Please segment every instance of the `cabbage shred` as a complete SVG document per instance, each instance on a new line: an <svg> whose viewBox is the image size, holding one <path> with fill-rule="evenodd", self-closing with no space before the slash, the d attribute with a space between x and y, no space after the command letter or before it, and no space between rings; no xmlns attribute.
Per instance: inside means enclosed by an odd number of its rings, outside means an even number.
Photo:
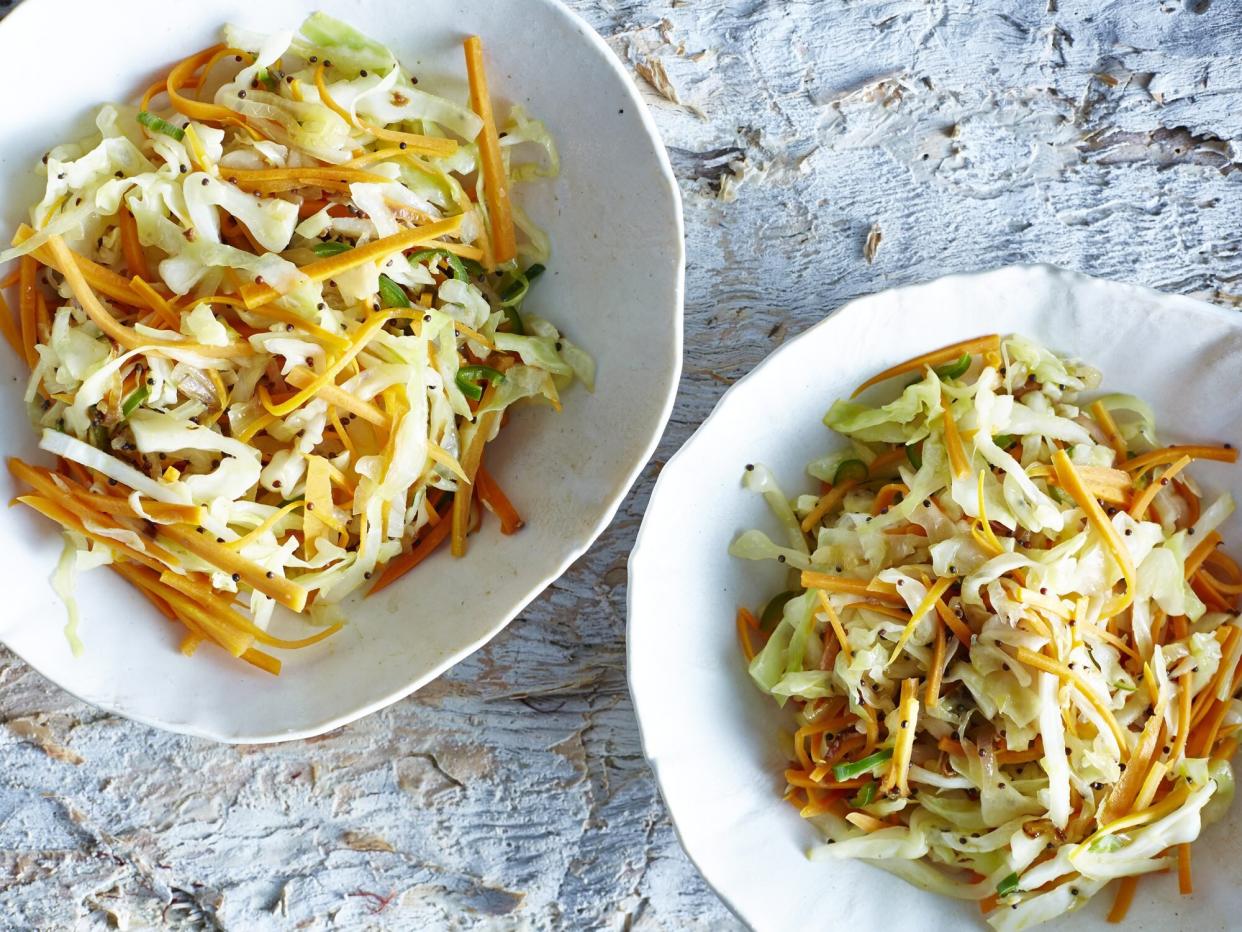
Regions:
<svg viewBox="0 0 1242 932"><path fill-rule="evenodd" d="M61 458L57 470L11 464L32 492L21 500L65 526L68 545L90 556L61 561L56 588L67 593L72 569L109 563L188 629L186 653L207 639L271 671L280 665L252 645L293 645L266 632L277 604L302 612L326 634L336 629L341 601L361 588L391 582L452 531L455 553L487 507L509 518L512 507L490 480L474 488L483 453L511 406L527 401L560 408L560 395L576 379L592 387L594 363L555 326L527 309L528 269L540 273L549 257L546 236L526 222L513 261L494 263L478 141L483 122L467 105L427 92L388 49L318 12L296 34L258 35L228 26L225 43L185 60L135 106L103 105L92 137L53 148L43 160L47 190L4 255L38 274L20 296L23 346L35 361L25 396L44 448ZM509 188L555 174L560 160L545 125L514 106L501 130L502 164ZM177 524L199 526L192 547L180 540ZM82 276L65 275L65 247ZM76 632L77 606L67 597Z"/></svg>
<svg viewBox="0 0 1242 932"><path fill-rule="evenodd" d="M744 485L768 499L778 530L746 530L730 547L735 557L784 563L790 579L766 610L739 612L739 631L753 682L796 716L786 797L828 837L812 858L866 858L924 888L979 902L993 928L1016 931L1079 908L1111 880L1164 870L1228 804L1234 788L1230 763L1242 717L1238 600L1242 570L1219 549L1218 527L1234 509L1228 494L1208 499L1183 468L1194 458L1235 461L1233 448L1158 446L1150 407L1131 396L1106 395L1091 405L1100 374L1020 336L986 338L963 364L952 347L891 371L908 384L832 405L824 420L849 446L810 465L822 493L788 500L767 468L748 465Z"/></svg>

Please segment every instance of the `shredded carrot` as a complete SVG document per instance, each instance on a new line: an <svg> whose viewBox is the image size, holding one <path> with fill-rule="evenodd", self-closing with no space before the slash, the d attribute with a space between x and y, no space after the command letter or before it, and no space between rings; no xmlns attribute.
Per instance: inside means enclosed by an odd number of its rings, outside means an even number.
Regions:
<svg viewBox="0 0 1242 932"><path fill-rule="evenodd" d="M890 483L883 486L877 493L872 506L872 515L879 515L894 504L898 499L910 493L908 487L903 483Z"/></svg>
<svg viewBox="0 0 1242 932"><path fill-rule="evenodd" d="M931 660L925 689L924 704L929 710L933 709L938 703L946 651L945 627L937 622L936 629L933 654Z"/></svg>
<svg viewBox="0 0 1242 932"><path fill-rule="evenodd" d="M1096 531L1121 572L1125 587L1124 595L1114 598L1105 611L1110 616L1118 614L1130 605L1133 600L1135 573L1133 562L1115 527L1098 503L1084 486L1073 463L1062 448L1053 452L1053 463L1061 487L1065 489L1084 512L1090 524Z"/></svg>
<svg viewBox="0 0 1242 932"><path fill-rule="evenodd" d="M318 396L331 405L351 413L385 430L391 427L390 417L375 405L344 390L333 383L326 383L319 388ZM316 378L315 373L301 365L294 367L285 377L288 382L298 388L307 388Z"/></svg>
<svg viewBox="0 0 1242 932"><path fill-rule="evenodd" d="M294 510L302 506L303 501L299 499L287 503L279 509L271 514L258 525L245 534L232 541L226 541L222 546L235 551L239 550L269 531L281 520Z"/></svg>
<svg viewBox="0 0 1242 932"><path fill-rule="evenodd" d="M962 620L944 603L943 599L937 599L936 610L942 621L965 647L969 647L973 637L972 633Z"/></svg>
<svg viewBox="0 0 1242 932"><path fill-rule="evenodd" d="M1119 465L1137 478L1149 469L1162 464L1174 462L1185 455L1192 459L1205 459L1231 463L1237 462L1238 450L1232 447L1201 445L1176 445L1165 448L1154 450L1136 457Z"/></svg>
<svg viewBox="0 0 1242 932"><path fill-rule="evenodd" d="M900 595L888 590L870 588L867 581L848 577L836 576L804 569L801 573L801 585L805 588L823 589L827 592L847 593L898 606L904 606L905 602Z"/></svg>
<svg viewBox="0 0 1242 932"><path fill-rule="evenodd" d="M122 203L118 212L118 223L124 259L128 270L131 276L146 281L152 278L143 248L139 240L137 227L135 219L128 206Z"/></svg>
<svg viewBox="0 0 1242 932"><path fill-rule="evenodd" d="M801 522L801 528L804 533L809 533L815 525L843 500L848 491L858 484L855 479L847 479L829 489L818 501L813 509Z"/></svg>
<svg viewBox="0 0 1242 932"><path fill-rule="evenodd" d="M1122 753L1127 753L1129 744L1124 733L1108 707L1082 679L1077 673L1059 662L1021 647L1016 652L1018 660L1027 665L1056 675L1064 681L1072 684L1102 718L1109 729Z"/></svg>
<svg viewBox="0 0 1242 932"><path fill-rule="evenodd" d="M273 576L258 564L244 558L228 548L218 543L208 535L189 531L178 525L161 526L160 533L223 572L237 574L250 586L296 612L301 612L305 607L308 594L304 588L283 577Z"/></svg>
<svg viewBox="0 0 1242 932"><path fill-rule="evenodd" d="M1143 520L1145 513L1160 490L1164 487L1191 462L1191 457L1184 455L1168 467L1158 479L1154 478L1148 486L1135 500L1128 512L1135 520Z"/></svg>
<svg viewBox="0 0 1242 932"><path fill-rule="evenodd" d="M449 139L391 130L363 120L350 110L346 109L334 100L327 88L325 80L325 63L320 63L315 71L314 82L322 102L348 124L385 141L399 143L405 151L414 154L441 157L452 155L458 148L456 142Z"/></svg>
<svg viewBox="0 0 1242 932"><path fill-rule="evenodd" d="M901 653L919 621L931 611L944 593L956 581L954 576L939 577L934 584L928 589L924 597L912 614L886 664L892 664Z"/></svg>
<svg viewBox="0 0 1242 932"><path fill-rule="evenodd" d="M885 370L863 383L852 393L851 397L856 397L868 388L885 380L910 372L921 371L926 367L933 366L955 361L965 354L976 354L992 350L998 350L1000 346L1000 335L992 334L949 345L928 353L918 356Z"/></svg>
<svg viewBox="0 0 1242 932"><path fill-rule="evenodd" d="M1184 896L1193 894L1193 889L1191 855L1191 843L1182 843L1178 846L1178 861L1179 893Z"/></svg>
<svg viewBox="0 0 1242 932"><path fill-rule="evenodd" d="M750 635L750 626L746 617L748 611L744 607L739 609L736 619L737 632L744 655L748 664L753 660L756 654ZM806 753L800 742L796 744L801 752Z"/></svg>
<svg viewBox="0 0 1242 932"><path fill-rule="evenodd" d="M1117 457L1117 462L1123 462L1127 456L1127 446L1115 422L1110 413L1099 400L1090 405L1089 410L1101 428Z"/></svg>
<svg viewBox="0 0 1242 932"><path fill-rule="evenodd" d="M72 253L75 262L94 289L113 300L132 307L141 307L143 303L133 290L127 279L112 270L76 253ZM49 244L45 244L33 250L31 254L39 263L49 266L64 275L65 271L53 254ZM21 224L13 239L14 245L20 245L34 235L35 231L25 224Z"/></svg>
<svg viewBox="0 0 1242 932"><path fill-rule="evenodd" d="M163 341L142 337L131 329L119 323L100 302L60 236L52 236L49 240L49 245L68 284L85 312L108 337L127 349L146 348L192 352L200 355L228 357L253 355L255 350L247 344L232 344L222 347L198 344Z"/></svg>
<svg viewBox="0 0 1242 932"><path fill-rule="evenodd" d="M962 478L969 474L970 467L952 411L951 403L947 395L942 393L943 425L946 446L953 474L957 478Z"/></svg>
<svg viewBox="0 0 1242 932"><path fill-rule="evenodd" d="M1186 558L1185 565L1185 577L1188 581L1198 570L1206 559L1207 555L1223 542L1219 532L1213 531L1202 540L1191 552Z"/></svg>
<svg viewBox="0 0 1242 932"><path fill-rule="evenodd" d="M818 600L828 618L831 629L835 635L841 652L845 656L847 664L852 661L852 652L842 621L824 590L820 589L818 593Z"/></svg>
<svg viewBox="0 0 1242 932"><path fill-rule="evenodd" d="M20 281L20 268L15 268L7 275L0 279L0 289L7 289L15 286Z"/></svg>
<svg viewBox="0 0 1242 932"><path fill-rule="evenodd" d="M189 57L176 65L169 73L165 83L165 88L172 108L193 120L205 123L216 123L241 127L257 139L265 136L249 124L245 117L223 106L194 100L181 94L180 89L190 86L190 75L213 60L217 54L226 50L225 46L218 44Z"/></svg>
<svg viewBox="0 0 1242 932"><path fill-rule="evenodd" d="M250 647L240 655L240 659L266 672L279 676L282 668L282 661L266 653Z"/></svg>
<svg viewBox="0 0 1242 932"><path fill-rule="evenodd" d="M135 275L131 281L131 285L135 291L155 313L162 325L175 331L180 327L180 317L159 293L140 276Z"/></svg>
<svg viewBox="0 0 1242 932"><path fill-rule="evenodd" d="M1110 910L1107 915L1107 922L1115 924L1123 922L1132 904L1139 877L1136 875L1124 876L1117 885L1115 897Z"/></svg>
<svg viewBox="0 0 1242 932"><path fill-rule="evenodd" d="M35 348L38 341L36 325L37 313L37 292L36 279L38 264L32 256L26 255L19 260L19 314L23 351L29 367L33 369L38 361L38 354Z"/></svg>
<svg viewBox="0 0 1242 932"><path fill-rule="evenodd" d="M476 477L476 482L480 500L500 518L502 534L511 535L523 527L524 522L508 498L484 465L480 464Z"/></svg>
<svg viewBox="0 0 1242 932"><path fill-rule="evenodd" d="M367 597L373 596L403 576L422 562L444 542L451 530L452 522L441 520L426 530L411 549L386 564L383 572L368 592Z"/></svg>
<svg viewBox="0 0 1242 932"><path fill-rule="evenodd" d="M298 269L301 277L316 282L321 282L369 262L376 262L419 245L428 245L442 236L453 234L460 228L463 216L458 215L423 226L407 229L356 248L312 262ZM269 285L256 283L242 286L240 293L247 309L253 310L278 298L281 293Z"/></svg>
<svg viewBox="0 0 1242 932"><path fill-rule="evenodd" d="M981 914L986 916L998 908L1000 899L998 894L993 893L979 900L978 906Z"/></svg>
<svg viewBox="0 0 1242 932"><path fill-rule="evenodd" d="M484 124L478 139L484 184L484 194L487 201L491 229L492 265L499 265L516 258L516 238L507 188L504 164L483 59L483 49L480 36L469 36L464 45L472 108Z"/></svg>
<svg viewBox="0 0 1242 932"><path fill-rule="evenodd" d="M459 480L453 503L451 548L453 556L460 557L465 555L471 501L474 489L474 480L482 459L483 449L486 439L491 433L499 416L499 412L491 411L477 419L476 428L461 457L461 465L470 481L466 482ZM483 398L485 405L490 398L495 386L490 385Z"/></svg>
<svg viewBox="0 0 1242 932"><path fill-rule="evenodd" d="M382 311L371 315L351 336L349 348L329 364L324 372L317 375L303 388L289 398L279 402L274 402L266 386L259 386L259 394L261 402L269 414L275 418L285 417L313 398L326 386L335 384L335 379L345 366L361 352L386 322L394 316L391 311Z"/></svg>

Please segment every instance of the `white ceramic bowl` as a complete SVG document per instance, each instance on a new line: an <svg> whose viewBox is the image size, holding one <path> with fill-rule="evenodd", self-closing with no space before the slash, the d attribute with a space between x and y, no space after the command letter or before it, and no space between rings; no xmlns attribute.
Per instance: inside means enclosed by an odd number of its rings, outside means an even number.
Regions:
<svg viewBox="0 0 1242 932"><path fill-rule="evenodd" d="M285 672L276 679L206 648L190 659L177 654L178 632L107 569L81 578L85 655L74 659L61 632L66 613L46 582L59 554L59 537L46 521L21 508L0 510L0 539L6 541L0 575L6 606L0 621L0 639L54 682L96 706L157 726L225 741L256 742L307 736L333 728L403 697L490 639L597 538L649 457L668 417L680 372L683 277L682 223L677 187L654 125L619 61L589 27L554 0L311 0L214 0L210 3L171 3L166 0L29 0L0 24L0 81L10 91L0 115L0 229L13 229L42 191L33 167L47 147L88 134L97 103L135 99L147 83L178 59L216 42L225 21L268 32L295 28L318 7L390 45L426 87L466 98L462 38L473 32L485 38L492 90L499 102L515 101L546 121L560 145L564 172L555 183L529 187L521 201L552 238L554 258L532 293L532 304L596 357L600 377L594 395L577 388L567 394L562 415L535 408L517 413L488 460L528 522L521 534L506 538L488 521L463 561L442 553L376 598L349 605L349 627L320 646L284 654ZM0 352L0 436L4 454L42 461L20 401L25 369L5 347ZM49 42L68 67L48 69Z"/></svg>
<svg viewBox="0 0 1242 932"><path fill-rule="evenodd" d="M1155 406L1164 440L1242 441L1242 407L1237 403L1238 365L1242 358L1242 315L1199 302L1045 267L1017 267L971 276L956 276L858 299L780 349L726 393L710 417L662 470L630 561L628 643L630 684L646 751L687 853L730 908L756 930L897 928L905 932L984 927L976 907L922 891L864 862L810 862L804 854L818 840L813 829L781 798L786 760L775 737L789 719L750 683L733 622L738 605L757 606L782 586L776 567L736 560L725 551L737 533L751 527L777 531L762 499L739 487L744 464L757 460L771 467L789 496L812 488L804 465L841 443L821 423L828 406L875 372L937 346L990 332L1021 332L1103 369L1105 388L1136 393ZM1127 929L1237 929L1242 903L1235 867L1242 855L1242 805L1235 805L1224 822L1210 827L1194 848L1195 896L1180 899L1175 876L1143 880L1126 924ZM1208 490L1228 490L1242 502L1242 469L1197 462L1194 473ZM1111 888L1057 927L1103 931ZM1242 522L1235 517L1221 531L1236 547Z"/></svg>

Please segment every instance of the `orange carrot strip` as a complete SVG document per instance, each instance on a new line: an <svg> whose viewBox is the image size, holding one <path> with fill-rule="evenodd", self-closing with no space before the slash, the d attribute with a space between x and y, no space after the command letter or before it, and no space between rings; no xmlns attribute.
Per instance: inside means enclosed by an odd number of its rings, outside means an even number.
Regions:
<svg viewBox="0 0 1242 932"><path fill-rule="evenodd" d="M1164 487L1191 462L1191 457L1183 455L1176 462L1169 466L1158 479L1153 478L1150 484L1135 500L1128 511L1131 517L1137 520L1142 520L1148 508L1160 490Z"/></svg>
<svg viewBox="0 0 1242 932"><path fill-rule="evenodd" d="M480 465L476 478L480 500L500 518L502 534L513 534L524 526L524 522L508 498L484 466Z"/></svg>
<svg viewBox="0 0 1242 932"><path fill-rule="evenodd" d="M452 521L440 520L422 535L410 550L392 560L386 565L382 574L368 592L367 597L372 596L393 583L421 563L443 543L451 530Z"/></svg>
<svg viewBox="0 0 1242 932"><path fill-rule="evenodd" d="M1183 843L1178 845L1178 860L1179 892L1184 896L1193 894L1193 886L1191 866L1191 843Z"/></svg>
<svg viewBox="0 0 1242 932"><path fill-rule="evenodd" d="M1138 876L1133 875L1122 878L1117 887L1115 897L1107 918L1108 923L1117 924L1123 922L1131 906L1137 885Z"/></svg>
<svg viewBox="0 0 1242 932"><path fill-rule="evenodd" d="M864 382L852 393L851 397L856 397L868 388L890 378L910 372L919 371L929 366L933 366L957 360L964 354L974 354L998 350L1000 345L1000 337L997 333L952 344L905 361L887 369Z"/></svg>
<svg viewBox="0 0 1242 932"><path fill-rule="evenodd" d="M516 236L511 211L500 144L484 65L482 42L479 36L469 36L464 45L472 108L484 123L478 139L484 182L484 193L487 203L491 230L492 256L493 264L502 264L516 258Z"/></svg>
<svg viewBox="0 0 1242 932"><path fill-rule="evenodd" d="M1231 447L1203 445L1177 445L1151 451L1120 464L1123 469L1133 474L1136 478L1154 466L1174 462L1182 456L1187 455L1194 459L1204 459L1232 463L1237 462L1238 450Z"/></svg>
<svg viewBox="0 0 1242 932"><path fill-rule="evenodd" d="M20 271L19 288L19 315L24 356L30 368L34 368L38 361L38 355L35 347L38 342L36 328L37 307L36 294L36 279L38 263L31 255L21 256L19 267Z"/></svg>
<svg viewBox="0 0 1242 932"><path fill-rule="evenodd" d="M152 278L143 248L139 240L136 222L131 212L126 205L122 204L118 213L118 222L123 254L127 268L131 276L135 276L147 282Z"/></svg>
<svg viewBox="0 0 1242 932"><path fill-rule="evenodd" d="M945 624L965 647L969 647L973 636L968 626L946 605L942 599L938 599L935 606L937 613Z"/></svg>

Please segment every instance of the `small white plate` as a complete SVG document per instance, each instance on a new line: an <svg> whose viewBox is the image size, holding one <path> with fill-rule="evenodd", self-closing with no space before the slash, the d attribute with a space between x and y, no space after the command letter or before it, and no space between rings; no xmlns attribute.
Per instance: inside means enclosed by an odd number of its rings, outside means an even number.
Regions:
<svg viewBox="0 0 1242 932"><path fill-rule="evenodd" d="M317 6L390 46L426 87L467 99L462 39L473 32L484 38L492 90L500 103L520 103L548 124L561 149L563 172L556 182L527 188L520 201L551 236L553 259L528 301L596 357L599 375L595 393L570 390L561 415L542 408L517 412L488 458L491 467L528 522L523 532L507 539L488 521L462 561L441 553L377 598L348 605L348 628L317 647L282 654L286 671L277 679L206 648L190 659L178 654L179 633L107 569L80 577L85 655L74 659L62 633L66 611L46 583L59 555L59 536L46 521L22 508L0 509L0 539L6 541L0 579L7 603L0 621L0 639L56 684L104 709L167 729L233 742L272 741L318 734L400 699L485 643L596 540L648 459L670 412L680 371L683 285L683 238L679 194L657 131L623 67L599 36L555 0L318 0L216 0L210 3L171 3L166 0L28 0L0 24L0 83L11 90L0 118L0 230L13 230L42 193L34 168L46 148L87 135L98 103L135 100L147 84L179 59L216 42L226 21L266 33L295 28ZM6 347L0 349L0 435L3 453L43 462L21 400L27 373ZM49 42L65 67L48 68ZM5 473L5 499L15 493Z"/></svg>
<svg viewBox="0 0 1242 932"><path fill-rule="evenodd" d="M768 464L790 497L813 487L804 466L842 442L821 424L830 404L877 371L938 346L990 332L1022 333L1102 369L1105 389L1136 393L1155 407L1161 438L1170 441L1242 441L1242 406L1238 402L1238 371L1242 356L1242 315L1193 300L1041 266L956 276L858 299L783 347L727 392L709 418L662 470L630 560L628 641L629 679L645 748L686 851L725 902L745 922L758 930L891 928L909 932L985 927L975 906L922 891L866 863L808 861L806 851L818 841L814 829L783 799L785 759L776 738L790 719L750 683L733 624L738 605L757 606L782 586L776 567L733 559L726 550L739 531L755 527L777 531L763 500L739 486L746 462ZM1178 897L1176 877L1159 876L1141 881L1126 929L1237 929L1242 900L1235 867L1242 858L1242 806L1235 805L1223 823L1208 828L1194 850L1194 896ZM1194 473L1208 491L1229 491L1242 502L1242 469L1199 462ZM1112 887L1056 927L1103 931ZM1240 540L1236 516L1222 529L1227 546Z"/></svg>

